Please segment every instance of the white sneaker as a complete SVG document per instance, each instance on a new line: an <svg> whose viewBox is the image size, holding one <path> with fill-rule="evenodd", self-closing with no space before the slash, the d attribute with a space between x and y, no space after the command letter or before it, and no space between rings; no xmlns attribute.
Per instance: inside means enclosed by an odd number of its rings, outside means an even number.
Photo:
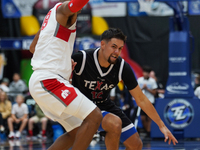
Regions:
<svg viewBox="0 0 200 150"><path fill-rule="evenodd" d="M15 133L14 132L10 132L8 136L9 139L11 139L15 138Z"/></svg>
<svg viewBox="0 0 200 150"><path fill-rule="evenodd" d="M21 136L21 134L18 130L15 135L17 137L15 138L20 138Z"/></svg>
<svg viewBox="0 0 200 150"><path fill-rule="evenodd" d="M8 141L10 146L11 147L15 146L15 144L14 140L10 140Z"/></svg>
<svg viewBox="0 0 200 150"><path fill-rule="evenodd" d="M0 128L0 132L3 133L5 130L4 126L1 126Z"/></svg>

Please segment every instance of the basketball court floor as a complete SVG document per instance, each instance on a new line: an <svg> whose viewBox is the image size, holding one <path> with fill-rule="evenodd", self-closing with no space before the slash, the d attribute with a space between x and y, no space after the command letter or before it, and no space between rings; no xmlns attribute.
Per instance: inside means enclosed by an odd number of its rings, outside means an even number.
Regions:
<svg viewBox="0 0 200 150"><path fill-rule="evenodd" d="M143 142L143 150L200 150L200 140L196 139L183 139L179 140L179 142L176 146L170 145L169 145L162 140L164 139L143 139L141 138ZM53 140L52 139L48 139L45 141L44 141L37 139L30 141L29 139L29 141L24 138L25 139L11 140L6 140L8 139L2 140L1 138L0 145L0 150L46 150L53 142ZM101 140L94 144L94 143L89 146L88 149L89 150L106 150L106 148L104 143L105 142ZM124 150L125 148L121 143L119 149L120 150Z"/></svg>

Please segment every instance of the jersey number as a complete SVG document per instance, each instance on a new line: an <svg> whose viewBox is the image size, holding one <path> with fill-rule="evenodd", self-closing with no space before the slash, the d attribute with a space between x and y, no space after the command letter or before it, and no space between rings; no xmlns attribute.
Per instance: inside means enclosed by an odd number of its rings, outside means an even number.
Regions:
<svg viewBox="0 0 200 150"><path fill-rule="evenodd" d="M101 92L97 92L93 91L92 94L93 99L102 99L101 95L103 94L102 90Z"/></svg>
<svg viewBox="0 0 200 150"><path fill-rule="evenodd" d="M47 26L49 18L50 18L51 12L52 11L49 11L44 20L42 26L41 30L42 30Z"/></svg>

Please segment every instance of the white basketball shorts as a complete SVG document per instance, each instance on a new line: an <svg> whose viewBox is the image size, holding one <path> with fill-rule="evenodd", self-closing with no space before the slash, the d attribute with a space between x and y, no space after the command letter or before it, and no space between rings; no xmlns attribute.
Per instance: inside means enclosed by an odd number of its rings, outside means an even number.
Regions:
<svg viewBox="0 0 200 150"><path fill-rule="evenodd" d="M81 93L78 89L71 85L68 81L64 79L60 76L52 73L50 72L38 70L39 71L34 71L29 81L29 89L31 94L33 98L40 107L46 116L51 119L60 123L66 130L68 132L81 125L82 121L96 108L96 105ZM50 77L51 73L53 75Z"/></svg>

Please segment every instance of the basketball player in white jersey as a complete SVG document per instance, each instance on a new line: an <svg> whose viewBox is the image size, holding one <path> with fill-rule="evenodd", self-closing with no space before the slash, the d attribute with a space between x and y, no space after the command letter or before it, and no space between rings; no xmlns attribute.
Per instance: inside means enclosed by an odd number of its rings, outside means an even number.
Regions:
<svg viewBox="0 0 200 150"><path fill-rule="evenodd" d="M88 1L89 0L73 0L69 1L61 1L64 3L58 3L49 11L44 20L41 29L36 35L30 47L30 51L34 54L31 63L34 71L29 81L29 87L31 95L40 107L46 116L55 121L59 122L64 127L68 134L66 138L59 137L49 149L50 150L58 150L67 149L72 146L72 150L86 150L99 126L102 119L101 113L94 103L87 98L76 88L69 83L69 78L71 74L72 70L71 56L73 49L76 33L76 24L77 14ZM71 144L67 147L61 143L73 143L69 141L75 141L73 145ZM77 132L76 136L72 132ZM80 126L80 129L76 128Z"/></svg>

